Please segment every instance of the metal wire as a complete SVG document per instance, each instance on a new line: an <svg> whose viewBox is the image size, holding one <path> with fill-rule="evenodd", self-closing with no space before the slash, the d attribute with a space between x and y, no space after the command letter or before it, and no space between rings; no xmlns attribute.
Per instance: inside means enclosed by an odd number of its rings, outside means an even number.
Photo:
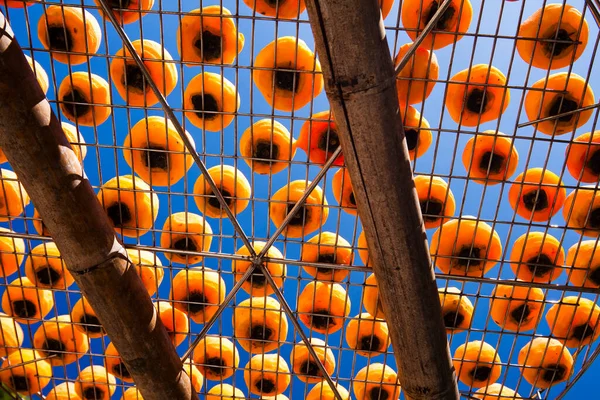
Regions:
<svg viewBox="0 0 600 400"><path fill-rule="evenodd" d="M276 94L277 81L259 91L252 74L280 72L295 87L310 76L310 92L316 91L320 71L312 61L297 69L293 63L305 57L301 45L286 50L278 43L272 64L259 62L259 53L270 42L285 35L300 38L314 51L309 22L304 12L292 19L268 17L246 5L251 1L228 0L192 2L156 0L151 10L129 11L137 18L126 24L109 10L119 2L80 0L43 0L23 9L3 7L23 48L48 76L48 99L60 119L76 126L72 144L88 152L82 163L93 187L98 190L112 178L117 178L116 202L129 205L132 216L131 236L122 236L127 251L148 256L139 262L152 300L168 302L189 318L180 326L173 315L173 334L186 336L177 349L183 360L205 368L194 361L204 337L218 336L232 340L240 359L224 382L242 390L245 399L252 396L244 375L276 368L275 383L288 382L282 392L290 399L306 398L315 385L301 380L293 369L292 348L304 342L325 387L333 388L334 398L343 399L342 387L356 397L356 388L366 381L386 388L374 371L378 362L397 372L391 346L364 358L347 340L352 325L364 333L363 339L372 341L379 334L360 330L369 320L360 316L374 299L369 297L365 281L371 271L359 242L360 219L335 199L334 185L345 186L335 128L325 94L309 95L305 105L298 91L290 97L291 110L283 111L264 98ZM495 381L527 398L563 399L592 366L600 351L599 341L569 349L574 359L572 377L545 390L539 390L539 377L528 381L519 354L529 340L557 336L546 319L551 306L560 313L565 307L561 300L568 295L598 303L600 288L575 284L577 271L566 259L586 255L582 240L598 240L580 235L566 222L573 215L593 213L594 204L567 208L555 197L548 204L558 212L547 220L522 217L510 204L508 191L526 195L519 173L535 167L555 173L567 195L590 183L595 194L597 181L585 183L566 166L576 136L595 130L598 118L597 100L548 116L529 116L526 111L528 94L565 96L569 91L546 87L552 72L578 73L593 90L598 88L599 1L591 0L559 1L576 7L588 23L589 38L565 39L557 30L549 33L538 27L533 38L518 31L527 18L550 2L471 0L473 17L467 32L446 32L441 29L449 8L460 14L467 6L464 1L438 1L423 29L407 28L397 0L384 22L392 57L413 32L416 44L426 43L427 34L452 38L448 47L430 50L425 67L417 62L415 45L398 61L397 71L425 69L428 76L400 77L411 93L428 84L434 87L429 97L411 105L420 112L413 125L429 124L431 145L422 131L414 146L431 146L413 159L413 174L443 179L452 192L438 193L432 185L424 189L424 197L455 204L455 213L448 215L462 226L474 221L474 230L487 226L497 233L503 251L493 255L494 237L452 237L448 252L432 246L438 284L447 299L453 286L473 305L472 322L463 329L450 329L448 338L453 354L460 345L478 340L491 344L492 353L478 352L472 362L503 370ZM30 268L55 265L60 256L50 252L51 234L38 230L42 223L15 178L3 173L0 207L1 226L12 231L0 232L0 258L5 277L0 289L7 302L31 296L17 279L32 276L34 285L43 285L44 275ZM282 357L272 364L262 360L261 369L249 368L252 355L242 348L243 339L235 334L242 302L250 297L249 285L261 280L271 290L289 324L287 337L263 339L262 344L278 343L272 352ZM52 333L51 318L75 313L82 295L74 284L40 290L31 300L45 315L25 315L18 322L25 335L20 343L11 343L9 328L0 329L0 348L17 355L22 349L40 347ZM84 9L82 24L93 18L100 24L100 44L97 50L86 41L79 51L47 50L37 37L38 22L53 4ZM183 61L176 43L184 38L178 28L193 9L212 5L222 8L192 14L215 36L229 32L230 22L245 36L245 44L226 48L236 55L232 62ZM487 121L479 114L473 124L451 118L447 105L460 100L450 92L459 70L474 71L477 64L495 65L506 75L506 82L492 82L489 69L477 87L485 92L478 107L488 101L508 104L507 111ZM232 110L206 110L200 127L187 116L198 111L182 104L191 79L201 73L211 73L231 81L241 104ZM90 365L105 365L108 337L85 338L87 348L53 350L54 358L74 355L75 362L52 368L50 377L38 370L39 379L49 383L32 398L43 398L62 382L81 383L82 370ZM526 297L541 292L543 297L527 304L541 304L541 318L530 330L514 331L498 323L498 314L489 312L503 302L492 293L504 284L524 289ZM152 173L143 179L143 162L127 162L126 152L148 152L148 146L124 139L139 121L156 116L170 120L175 135L166 127L141 133L157 160L166 158L167 170L183 169L181 180L163 186ZM528 269L544 267L543 259L530 260L527 250L515 248L518 237L538 232L540 246L555 242L560 250L549 259L561 273L545 281L516 280ZM534 47L585 46L583 54L558 71L537 68L516 49L520 43L533 43ZM75 84L75 71L91 72L105 79L112 98L108 104L95 92L87 101L64 97L58 87ZM276 172L274 146L265 153L247 155L241 147L242 141L279 140L276 129L261 137L256 122L281 123L291 138L276 149L291 156L279 160L284 169ZM515 173L493 176L492 158L478 165L479 149L465 150L468 140L490 140L490 153L504 146L502 137L508 139L506 164L516 161ZM111 63L125 62L138 68L142 90L155 96L155 104L132 105L133 94L120 95L116 88L135 84L136 75L112 76ZM589 121L564 135L541 133L540 123L562 119L588 111ZM69 120L63 110L73 107L96 107L90 126ZM319 189L325 193L319 203L310 202L311 209L329 213L308 230L309 214L300 212ZM486 273L466 275L438 268L448 262L454 266L494 264ZM202 215L213 232L198 232L195 247L188 246L193 214ZM310 285L327 281L332 270L343 292L310 293ZM159 42L159 52L153 57L136 53L133 42L138 39ZM211 282L190 278L197 270L215 271L225 284L210 292ZM232 165L232 188L221 187L226 173L209 174L211 166ZM83 328L100 328L90 321L70 320L64 332L75 336ZM323 333L307 324L338 319L340 329ZM286 185L297 179L307 187L294 201ZM313 340L323 339L336 364L318 359L322 349ZM187 212L180 227L164 225L170 214ZM127 174L134 174L149 187L125 188ZM461 380L460 387L463 398L477 399L480 394ZM82 64L64 64L55 59L68 54L85 58ZM114 399L133 385L116 377ZM202 397L221 382L206 379L198 392ZM304 226L300 237L291 237L289 227L300 219ZM233 120L213 130L206 129L210 118ZM92 380L109 379L114 371L93 370ZM457 372L471 365L461 355L454 354ZM199 192L194 184L201 175L207 180L208 192ZM598 318L589 316L580 322L600 331ZM323 243L327 231L349 242ZM420 12L432 2L402 1L405 8L415 3ZM186 237L185 248L168 246L179 235ZM213 217L208 205L213 198L223 218ZM298 140L312 129L322 129L320 137ZM198 306L207 317L202 323L190 310ZM454 235L446 224L439 231L440 238ZM272 265L286 265L283 277L272 271ZM173 67L178 78L171 85L166 71ZM556 183L542 182L536 188L552 191ZM109 208L109 196L104 189L98 199ZM345 248L351 250L351 260L338 261ZM264 175L256 172L257 161L269 167ZM199 51L206 51L210 36L199 41ZM212 49L223 54L228 42L222 41ZM588 145L582 157L589 160L595 149ZM17 260L18 268L10 272L9 256ZM431 75L434 56L439 66L437 76ZM398 108L406 117L411 111L405 103ZM175 276L184 277L182 286L174 287ZM587 266L594 267L595 243ZM477 178L471 172L479 167L485 176ZM101 123L102 106L111 112ZM278 205L285 211L276 225ZM430 242L438 227L427 229ZM221 83L217 97L224 97L226 90ZM281 320L268 329L284 329ZM215 354L222 359L227 351L219 348ZM183 167L174 165L177 156L184 160ZM189 297L174 298L177 289ZM245 263L249 267L241 272L234 269ZM190 296L201 288L203 298ZM533 85L538 79L546 80L541 87ZM312 246L318 257L308 257ZM245 178L249 191L239 185ZM15 320L0 315L0 322ZM490 363L486 356L501 358ZM592 145L592 137L580 143ZM430 210L424 217L436 217Z"/></svg>

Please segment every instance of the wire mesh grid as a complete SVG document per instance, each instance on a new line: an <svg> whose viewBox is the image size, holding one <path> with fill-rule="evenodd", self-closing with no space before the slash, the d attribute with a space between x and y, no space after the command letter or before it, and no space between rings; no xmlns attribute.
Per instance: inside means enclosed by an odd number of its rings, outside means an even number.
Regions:
<svg viewBox="0 0 600 400"><path fill-rule="evenodd" d="M54 108L91 182L138 270L180 355L193 363L198 393L208 399L241 397L322 398L392 399L405 396L396 384L396 365L368 260L368 253L337 138L303 1L90 1L66 1L2 1L7 16ZM518 398L513 389L524 398L561 399L598 356L600 268L595 256L597 229L598 136L593 134L598 114L592 91L597 83L598 5L596 1L543 2L539 1L382 1L389 46L398 66L398 89L404 123L437 279L461 394L468 398ZM70 276L41 219L6 163L2 170L2 310L1 324L4 362L0 371L3 386L41 398L139 398L123 364ZM426 19L447 6L434 26L435 40L425 39L413 54L408 44L417 37L419 13ZM111 16L105 7L128 8ZM445 32L456 23L460 32Z"/></svg>

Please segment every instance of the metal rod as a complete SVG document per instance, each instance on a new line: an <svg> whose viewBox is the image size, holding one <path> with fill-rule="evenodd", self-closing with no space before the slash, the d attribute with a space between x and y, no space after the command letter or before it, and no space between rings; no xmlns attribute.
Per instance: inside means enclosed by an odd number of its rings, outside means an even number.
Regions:
<svg viewBox="0 0 600 400"><path fill-rule="evenodd" d="M518 128L521 128L543 122L548 121L559 119L565 116L573 115L573 114L582 112L583 111L591 110L600 107L600 102L595 104L583 107L570 111L550 116L530 121L523 123L517 125Z"/></svg>
<svg viewBox="0 0 600 400"><path fill-rule="evenodd" d="M586 0L586 3L596 23L600 26L600 12L598 9L598 2L596 1L590 0Z"/></svg>
<svg viewBox="0 0 600 400"><path fill-rule="evenodd" d="M242 241L251 255L255 256L255 251L243 229L235 216L229 207L221 192L208 172L198 153L179 122L172 109L154 81L142 59L136 51L131 41L119 23L105 0L98 0L98 3L101 7L105 15L111 22L117 33L121 38L130 55L144 76L145 79L160 103L169 120L172 122L174 127L187 150L192 156L194 161L201 171L219 203L227 215L235 230L239 234Z"/></svg>
<svg viewBox="0 0 600 400"><path fill-rule="evenodd" d="M536 288L561 291L570 291L579 293L600 294L600 289L591 287L577 286L562 284L557 284L537 282L530 282L513 279L498 279L479 277L474 277L462 275L453 275L440 273L436 275L438 279L452 280L464 282L476 282L484 284L499 285L508 285L515 286Z"/></svg>
<svg viewBox="0 0 600 400"><path fill-rule="evenodd" d="M597 346L593 353L587 359L583 364L580 369L577 373L566 386L566 387L556 398L556 400L561 400L566 396L568 392L579 380L591 365L593 364L600 354L600 346Z"/></svg>
<svg viewBox="0 0 600 400"><path fill-rule="evenodd" d="M338 147L317 175L307 187L301 197L294 205L280 226L276 231L269 239L257 256L257 260L263 258L282 232L286 229L290 222L303 206L306 200L317 186L338 156L341 154L342 150L341 146Z"/></svg>
<svg viewBox="0 0 600 400"><path fill-rule="evenodd" d="M310 355L310 359L314 361L323 377L328 384L336 400L343 400L339 392L335 383L318 356L312 344L303 329L298 319L289 305L283 294L274 281L272 276L264 264L260 263L256 268L260 268L268 283L272 288L282 307L285 313L290 319L296 331L300 336Z"/></svg>
<svg viewBox="0 0 600 400"><path fill-rule="evenodd" d="M233 299L244 283L251 276L255 269L255 265L254 264L250 266L242 277L227 295L224 300L210 320L204 324L203 328L181 358L182 362L185 362L192 354L195 348L208 333L208 332L219 318L225 309Z"/></svg>
<svg viewBox="0 0 600 400"><path fill-rule="evenodd" d="M380 11L376 1L311 0L306 3L317 50L321 59L326 91L335 116L344 156L352 181L360 215L369 246L375 275L386 278L378 280L380 297L387 320L402 387L407 397L416 400L455 400L460 397L453 370L432 266L403 131L396 91L394 69L384 30L380 22Z"/></svg>
<svg viewBox="0 0 600 400"><path fill-rule="evenodd" d="M57 356L55 355L49 355L51 356L37 358L27 361L16 364L11 364L4 368L0 368L0 372L11 369L29 364L38 362L39 361L51 359L52 358Z"/></svg>
<svg viewBox="0 0 600 400"><path fill-rule="evenodd" d="M176 399L187 400L198 398L181 362L142 282L132 265L110 222L67 139L20 47L4 15L0 12L0 145L23 185L53 236L69 270L99 319L145 399L150 400Z"/></svg>
<svg viewBox="0 0 600 400"><path fill-rule="evenodd" d="M406 65L410 59L427 35L431 32L450 4L452 0L445 0L439 7L436 12L431 19L403 57L395 69L395 75L399 75L402 70Z"/></svg>

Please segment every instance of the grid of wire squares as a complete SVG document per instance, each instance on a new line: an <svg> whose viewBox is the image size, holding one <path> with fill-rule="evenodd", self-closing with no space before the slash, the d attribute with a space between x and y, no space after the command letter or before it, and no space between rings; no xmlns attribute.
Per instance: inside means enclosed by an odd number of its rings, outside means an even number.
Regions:
<svg viewBox="0 0 600 400"><path fill-rule="evenodd" d="M404 396L396 384L396 366L368 260L368 253L340 153L335 127L325 95L304 1L255 1L218 0L92 1L31 1L27 8L18 0L3 8L41 83L47 83L47 95L81 159L87 174L128 249L182 357L194 365L194 380L201 398L257 398L278 392L278 399L323 398L393 399ZM430 241L451 349L464 398L482 398L489 383L488 399L499 399L491 389L505 388L501 399L522 398L561 399L598 356L600 263L596 252L600 136L584 134L594 132L598 115L592 92L599 85L597 64L599 1L572 0L548 8L545 1L452 0L436 27L436 49L427 38L399 72L399 92L412 106L400 106ZM0 317L4 360L0 372L6 395L23 399L7 387L28 388L34 398L139 398L116 353L60 260L60 255L8 164L2 165L2 310L18 318ZM400 61L416 35L416 9L431 17L442 1L386 0L381 4L392 57ZM140 10L105 14L102 7L119 5ZM460 16L461 33L443 33ZM525 20L543 7L542 24ZM311 362L306 343L320 356L321 363ZM465 80L479 83L464 97ZM311 182L319 186L308 196L302 196ZM280 17L265 15L275 3ZM32 347L44 361L32 362ZM134 47L143 57L131 56ZM551 62L543 55L555 52Z"/></svg>

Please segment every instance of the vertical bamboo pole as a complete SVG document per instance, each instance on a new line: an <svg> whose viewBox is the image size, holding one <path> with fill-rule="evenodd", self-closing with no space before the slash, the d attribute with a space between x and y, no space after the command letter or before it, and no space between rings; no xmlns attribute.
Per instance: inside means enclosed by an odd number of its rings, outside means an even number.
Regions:
<svg viewBox="0 0 600 400"><path fill-rule="evenodd" d="M100 320L143 396L147 400L163 400L167 399L188 400L197 398L178 356L141 281L126 254L65 136L59 123L43 93L4 15L0 12L0 145L52 234L69 270Z"/></svg>
<svg viewBox="0 0 600 400"><path fill-rule="evenodd" d="M322 65L326 91L336 120L346 165L349 170L362 223L365 231L387 321L404 392L410 399L447 400L460 399L454 375L423 223L415 188L398 105L393 64L376 0L306 0L307 8L318 52Z"/></svg>

